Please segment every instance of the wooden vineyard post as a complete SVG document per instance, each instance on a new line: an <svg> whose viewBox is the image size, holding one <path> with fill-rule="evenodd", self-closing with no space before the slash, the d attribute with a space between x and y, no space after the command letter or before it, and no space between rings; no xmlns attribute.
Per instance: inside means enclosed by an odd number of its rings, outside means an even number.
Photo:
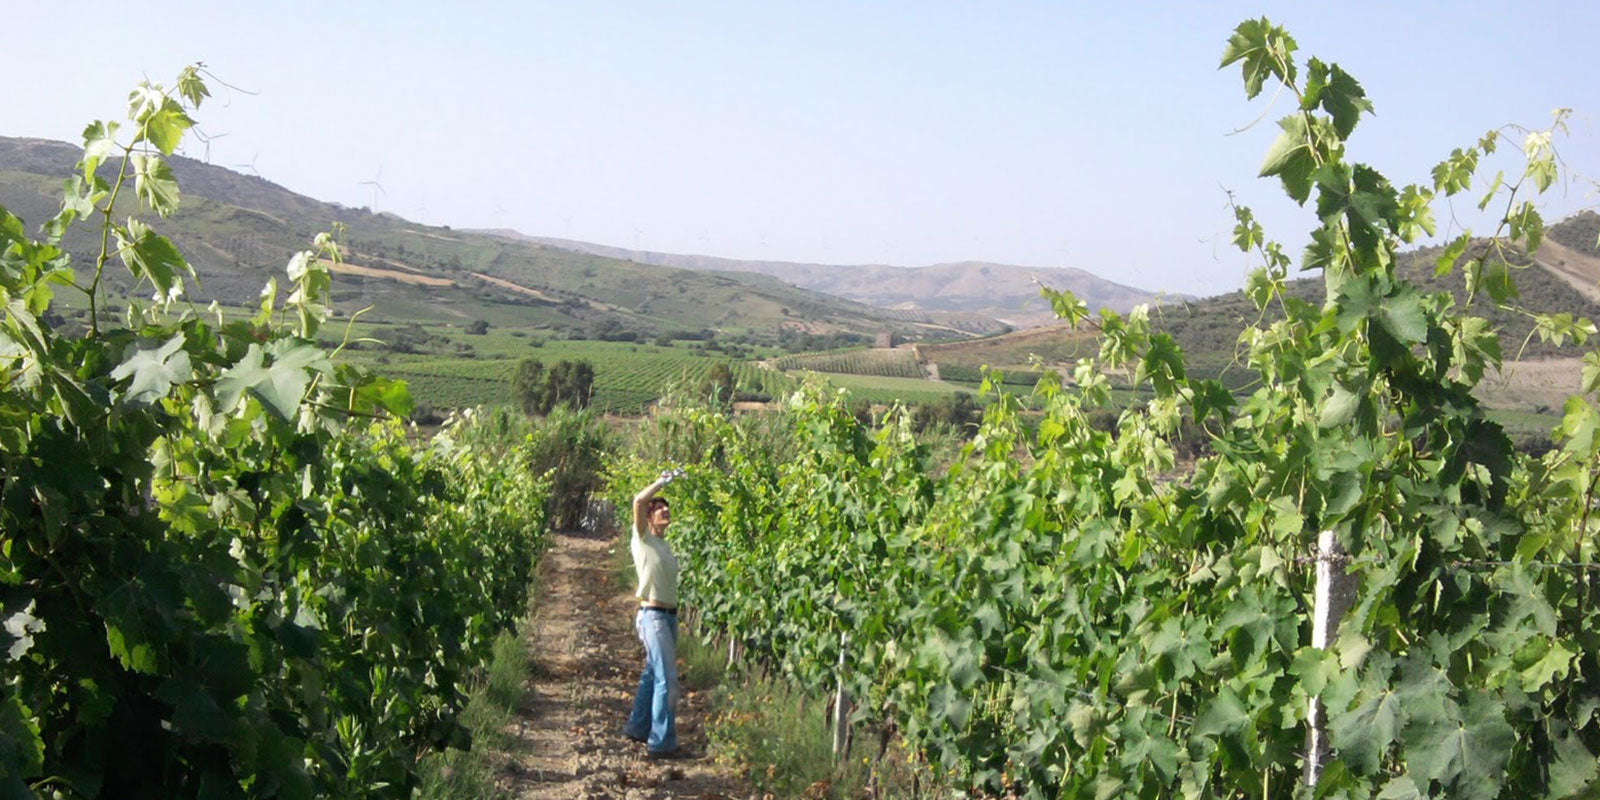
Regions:
<svg viewBox="0 0 1600 800"><path fill-rule="evenodd" d="M1322 531L1319 536L1315 560L1316 576L1313 616L1312 647L1326 650L1336 638L1339 624L1355 599L1356 589L1355 577L1348 572L1349 556L1331 531ZM1327 711L1318 696L1309 700L1307 741L1304 780L1309 788L1316 785L1331 755L1327 727Z"/></svg>

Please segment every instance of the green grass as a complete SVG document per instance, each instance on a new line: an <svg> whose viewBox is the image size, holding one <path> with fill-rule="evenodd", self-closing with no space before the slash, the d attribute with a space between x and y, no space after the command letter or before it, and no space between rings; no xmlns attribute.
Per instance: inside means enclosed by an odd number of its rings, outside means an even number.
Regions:
<svg viewBox="0 0 1600 800"><path fill-rule="evenodd" d="M834 778L834 766L830 743L825 737L826 725L824 704L778 681L766 681L746 674L721 689L716 700L717 714L708 732L713 750L719 758L726 758L749 766L749 776L757 792L769 792L780 797L798 797L809 787ZM859 796L861 791L839 786L846 791L833 797ZM865 781L850 769L849 782L858 786Z"/></svg>
<svg viewBox="0 0 1600 800"><path fill-rule="evenodd" d="M445 340L430 344L429 349L447 351L459 343L471 344L473 357L436 352L413 354L389 353L371 348L346 352L346 359L369 367L380 374L406 381L416 402L437 408L511 404L510 380L522 358L536 358L548 366L563 360L590 362L596 371L592 407L602 411L627 415L642 413L674 385L693 391L718 363L732 366L738 389L775 396L793 389L798 382L775 372L715 355L700 355L684 347L582 340L544 340L535 332L522 339L506 331L473 337L458 331L425 326L426 331ZM382 336L384 326L366 326L361 335Z"/></svg>
<svg viewBox="0 0 1600 800"><path fill-rule="evenodd" d="M503 731L526 698L525 685L531 670L531 663L521 633L505 632L494 641L492 660L481 681L469 694L469 700L460 721L472 734L472 750L449 750L425 756L422 765L422 781L418 796L426 800L468 800L478 798L501 798L510 796L495 786L494 777L499 759L496 754L513 744Z"/></svg>
<svg viewBox="0 0 1600 800"><path fill-rule="evenodd" d="M608 551L613 582L618 591L633 592L637 585L637 576L630 549L631 534L628 527L631 523L631 511L619 511L619 529L611 547Z"/></svg>
<svg viewBox="0 0 1600 800"><path fill-rule="evenodd" d="M969 387L944 382L913 378L868 376L839 374L809 373L819 376L833 385L846 389L853 397L873 403L891 403L898 401L909 403L931 403L960 391L970 391Z"/></svg>
<svg viewBox="0 0 1600 800"><path fill-rule="evenodd" d="M850 757L838 762L833 758L826 700L810 696L776 678L763 679L747 671L724 675L712 698L712 718L706 730L715 756L741 765L758 794L765 793L780 797L834 798L841 800L866 796L866 789L876 772L877 790L872 796L885 799L953 796L947 791L941 792L928 769L916 766L902 744L890 747L886 758L877 759L878 735L859 729ZM921 793L913 794L913 787L920 785ZM684 644L684 649L705 646Z"/></svg>
<svg viewBox="0 0 1600 800"><path fill-rule="evenodd" d="M687 688L699 691L713 688L723 683L726 673L726 652L711 641L695 634L686 627L682 629L678 644L678 655L680 663L680 682Z"/></svg>

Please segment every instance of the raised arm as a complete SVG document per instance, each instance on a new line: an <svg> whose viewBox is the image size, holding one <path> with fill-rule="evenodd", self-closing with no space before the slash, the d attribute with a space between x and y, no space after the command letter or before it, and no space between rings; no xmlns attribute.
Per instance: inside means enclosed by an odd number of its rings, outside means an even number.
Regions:
<svg viewBox="0 0 1600 800"><path fill-rule="evenodd" d="M633 537L640 537L646 529L649 502L662 488L684 474L681 469L663 471L657 480L639 492L633 500Z"/></svg>

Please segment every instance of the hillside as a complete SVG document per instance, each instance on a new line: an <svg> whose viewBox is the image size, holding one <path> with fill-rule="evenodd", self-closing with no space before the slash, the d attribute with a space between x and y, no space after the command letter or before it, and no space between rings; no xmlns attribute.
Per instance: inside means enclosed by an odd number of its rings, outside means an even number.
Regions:
<svg viewBox="0 0 1600 800"><path fill-rule="evenodd" d="M1551 228L1536 255L1539 264L1567 283L1589 300L1600 302L1600 216L1591 211L1585 211Z"/></svg>
<svg viewBox="0 0 1600 800"><path fill-rule="evenodd" d="M1594 291L1600 278L1600 248L1596 248L1596 236L1600 231L1600 216L1586 212L1550 226L1546 244L1533 259L1511 267L1520 306L1538 312L1564 312L1600 321L1600 304ZM1261 314L1241 291L1153 310L1153 328L1170 333L1184 350L1192 373L1220 377L1237 386L1253 377L1235 362L1234 354L1239 332L1256 323ZM1074 330L1058 325L968 341L920 346L925 362L973 367L984 364L1017 368L1036 358L1048 364L1066 364L1094 352L1099 345L1091 330ZM1576 374L1575 357L1583 351L1575 346L1556 347L1531 336L1533 322L1517 311L1496 308L1482 293L1471 304L1471 312L1488 320L1500 333L1501 347L1507 361L1547 362L1540 379L1566 386L1564 370ZM1448 289L1460 304L1466 300L1464 277L1459 270L1440 278L1433 273L1440 248L1420 248L1403 255L1402 272L1429 293ZM1290 281L1290 294L1320 304L1324 286L1320 276ZM1551 374L1550 364L1558 366L1560 375Z"/></svg>
<svg viewBox="0 0 1600 800"><path fill-rule="evenodd" d="M497 230L490 233L574 252L588 253L652 264L704 271L749 272L769 275L789 284L885 308L922 312L948 324L965 317L997 319L1016 329L1047 325L1055 319L1039 295L1039 284L1074 292L1095 308L1107 307L1122 313L1141 303L1162 302L1162 294L1117 284L1079 269L1020 266L973 261L918 267L874 265L838 265L744 260L632 250L563 239L527 236L513 231Z"/></svg>
<svg viewBox="0 0 1600 800"><path fill-rule="evenodd" d="M262 179L177 156L170 163L183 193L183 206L172 219L157 221L157 229L170 237L200 273L201 284L189 287L190 298L232 305L253 302L263 284L317 233L337 223L344 226L345 261L335 285L335 299L345 313L372 306L368 319L463 324L479 319L497 326L539 327L565 335L621 337L708 329L773 342L782 330L812 334L895 332L905 337L959 337L966 332L919 314L890 311L792 286L765 276L669 269L482 234L416 224L392 215L317 201ZM58 210L61 183L79 156L78 147L54 141L0 137L0 203L34 229ZM80 269L94 260L100 242L76 230L64 242ZM125 270L106 272L112 293L133 293ZM996 329L992 323L962 327L985 332Z"/></svg>

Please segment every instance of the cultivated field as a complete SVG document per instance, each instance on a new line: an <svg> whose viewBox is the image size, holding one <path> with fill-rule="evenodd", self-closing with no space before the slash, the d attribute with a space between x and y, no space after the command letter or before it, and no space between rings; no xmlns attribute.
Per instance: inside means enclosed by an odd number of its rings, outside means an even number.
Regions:
<svg viewBox="0 0 1600 800"><path fill-rule="evenodd" d="M915 379L923 378L924 374L917 360L915 351L909 348L859 349L790 355L775 359L772 365L783 370L807 370L816 372Z"/></svg>
<svg viewBox="0 0 1600 800"><path fill-rule="evenodd" d="M417 401L436 408L512 404L511 379L521 359L534 358L549 366L562 361L589 361L595 368L593 407L604 412L629 415L641 413L672 388L694 393L716 364L728 364L734 375L736 391L769 396L780 395L798 382L777 372L712 354L701 355L685 347L594 341L521 338L501 333L497 335L449 337L451 342L474 344L474 357L444 354L399 354L358 350L351 359L370 364L376 372L406 381Z"/></svg>

